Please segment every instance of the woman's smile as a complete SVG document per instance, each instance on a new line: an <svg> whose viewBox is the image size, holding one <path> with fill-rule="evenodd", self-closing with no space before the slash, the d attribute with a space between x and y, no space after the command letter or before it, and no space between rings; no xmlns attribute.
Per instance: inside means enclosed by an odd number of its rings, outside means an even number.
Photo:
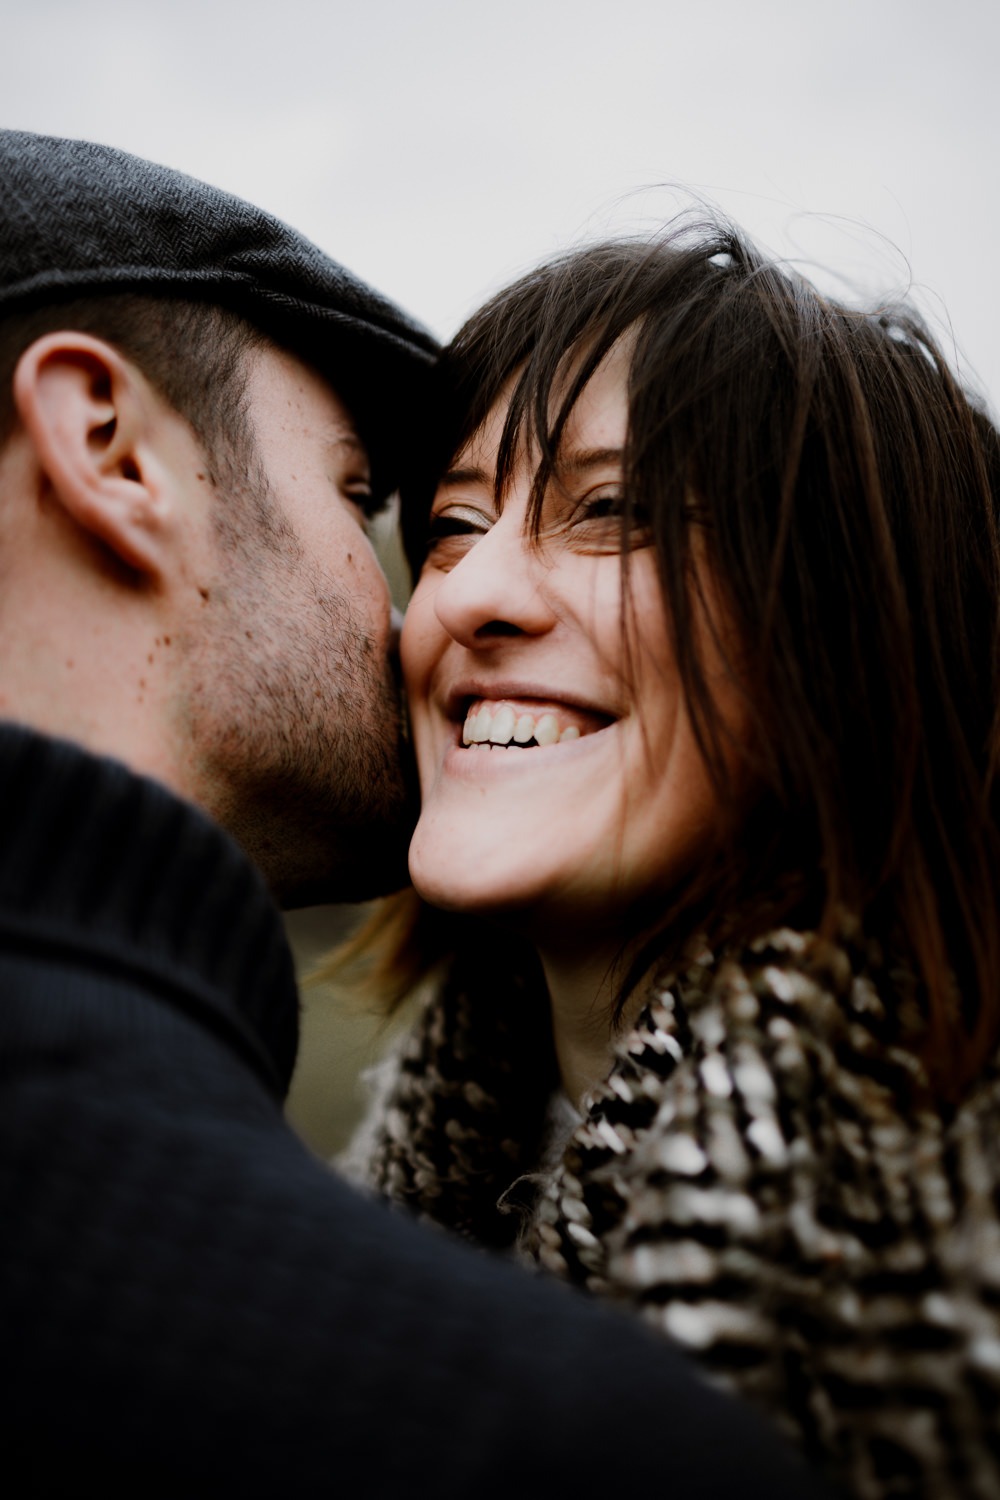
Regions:
<svg viewBox="0 0 1000 1500"><path fill-rule="evenodd" d="M442 774L473 779L491 776L549 774L574 763L566 751L594 753L596 737L600 737L599 750L607 749L607 731L619 721L615 716L582 709L565 701L496 695L472 698L461 724L456 723L442 763Z"/></svg>
<svg viewBox="0 0 1000 1500"><path fill-rule="evenodd" d="M578 739L606 727L604 723L595 721L595 716L558 702L548 704L531 700L512 701L505 699L476 699L468 706L462 732L462 746L533 748L546 747Z"/></svg>

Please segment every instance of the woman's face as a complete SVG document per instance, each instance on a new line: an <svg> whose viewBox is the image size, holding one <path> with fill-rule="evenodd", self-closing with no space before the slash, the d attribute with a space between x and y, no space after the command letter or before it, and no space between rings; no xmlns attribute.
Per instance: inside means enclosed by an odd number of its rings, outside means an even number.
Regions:
<svg viewBox="0 0 1000 1500"><path fill-rule="evenodd" d="M497 448L507 404L501 400L443 477L432 505L429 551L406 617L402 653L423 804L410 852L411 879L425 899L447 909L509 915L528 936L564 931L602 939L615 932L635 899L672 885L696 857L714 817L714 795L694 738L672 658L652 546L638 545L630 552L624 601L619 513L623 489L622 451L627 430L627 346L619 345L604 361L580 397L564 432L558 477L544 497L540 538L531 535L526 509L535 464L522 455L499 513L492 488Z"/></svg>

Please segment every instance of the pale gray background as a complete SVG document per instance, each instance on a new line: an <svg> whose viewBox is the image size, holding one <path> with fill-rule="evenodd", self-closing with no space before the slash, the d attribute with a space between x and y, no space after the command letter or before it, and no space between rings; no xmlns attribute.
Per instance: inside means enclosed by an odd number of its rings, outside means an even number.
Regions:
<svg viewBox="0 0 1000 1500"><path fill-rule="evenodd" d="M174 0L0 0L0 124L115 143L236 191L287 219L447 337L486 293L540 258L574 241L616 229L648 229L692 192L711 198L779 254L826 267L823 282L890 295L910 287L970 382L995 403L1000 395L1000 310L995 265L1000 229L995 163L1000 117L1000 3L987 0L717 0L701 5L664 0ZM370 1047L364 1026L330 1040L313 1022L330 1001L309 999L303 1076L325 1102L307 1108L306 1130L324 1148L343 1129L343 1085L325 1086L335 1053L353 1065Z"/></svg>
<svg viewBox="0 0 1000 1500"><path fill-rule="evenodd" d="M519 269L582 235L655 222L674 200L659 184L679 184L711 197L775 249L891 290L914 282L931 308L947 308L968 363L994 397L1000 388L1000 307L993 270L1000 222L995 185L1000 7L994 0L730 0L368 0L0 0L0 123L119 144L237 191L286 218L447 336L486 292Z"/></svg>

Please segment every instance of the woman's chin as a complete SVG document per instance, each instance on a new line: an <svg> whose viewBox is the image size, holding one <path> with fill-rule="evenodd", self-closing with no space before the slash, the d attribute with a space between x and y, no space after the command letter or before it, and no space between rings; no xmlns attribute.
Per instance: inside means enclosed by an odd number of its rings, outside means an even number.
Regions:
<svg viewBox="0 0 1000 1500"><path fill-rule="evenodd" d="M430 905L444 911L474 915L487 915L523 909L525 893L514 886L505 886L471 869L463 870L462 859L452 859L447 870L440 869L434 861L423 861L411 851L409 869L412 883L419 896Z"/></svg>
<svg viewBox="0 0 1000 1500"><path fill-rule="evenodd" d="M534 874L526 862L513 859L509 851L484 849L443 828L428 830L421 819L410 844L409 871L414 888L425 901L441 910L478 915L522 913L537 903L544 903L546 881L539 871Z"/></svg>

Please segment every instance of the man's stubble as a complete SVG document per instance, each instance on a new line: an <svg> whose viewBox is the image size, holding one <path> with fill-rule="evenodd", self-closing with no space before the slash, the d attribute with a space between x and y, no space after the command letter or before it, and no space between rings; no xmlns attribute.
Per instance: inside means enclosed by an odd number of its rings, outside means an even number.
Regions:
<svg viewBox="0 0 1000 1500"><path fill-rule="evenodd" d="M309 555L286 518L259 470L234 493L216 500L213 582L202 587L191 632L185 731L194 749L203 806L242 844L285 905L364 899L398 887L406 881L406 853L415 815L415 780L403 734L397 670L364 622L367 603L341 584L334 566Z"/></svg>

